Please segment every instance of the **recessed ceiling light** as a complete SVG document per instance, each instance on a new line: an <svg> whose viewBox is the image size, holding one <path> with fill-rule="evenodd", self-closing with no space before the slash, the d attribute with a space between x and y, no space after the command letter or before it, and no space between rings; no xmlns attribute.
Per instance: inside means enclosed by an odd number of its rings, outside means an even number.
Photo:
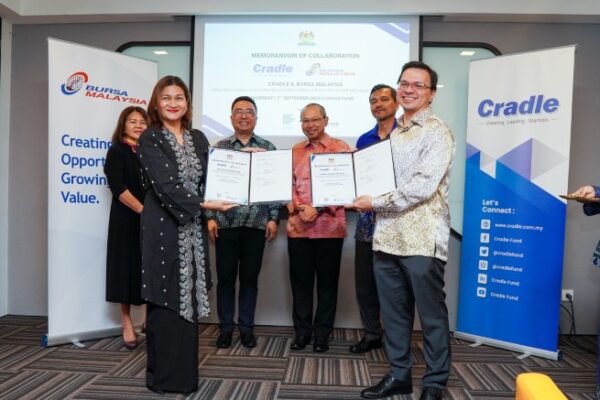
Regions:
<svg viewBox="0 0 600 400"><path fill-rule="evenodd" d="M475 54L475 51L467 51L465 50L460 53L461 56L471 56Z"/></svg>
<svg viewBox="0 0 600 400"><path fill-rule="evenodd" d="M437 84L437 86L436 84L437 88L444 88L444 85L442 84Z"/></svg>
<svg viewBox="0 0 600 400"><path fill-rule="evenodd" d="M159 55L167 55L168 53L167 51L161 50L157 50L153 51L154 54Z"/></svg>

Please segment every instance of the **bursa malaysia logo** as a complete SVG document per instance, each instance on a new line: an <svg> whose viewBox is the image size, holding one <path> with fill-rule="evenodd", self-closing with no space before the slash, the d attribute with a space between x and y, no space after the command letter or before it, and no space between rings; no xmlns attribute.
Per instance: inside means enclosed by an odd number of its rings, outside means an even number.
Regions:
<svg viewBox="0 0 600 400"><path fill-rule="evenodd" d="M147 105L147 101L144 99L132 97L129 96L127 90L91 84L88 84L88 74L82 71L78 71L70 75L67 79L65 83L61 85L61 92L66 95L73 95L79 92L83 87L86 97L139 105Z"/></svg>
<svg viewBox="0 0 600 400"><path fill-rule="evenodd" d="M557 111L560 104L557 98L547 98L542 94L537 95L531 95L530 97L519 102L512 100L504 102L498 102L491 99L485 99L480 102L477 109L479 116L485 118L489 117L510 116L525 116L534 114L553 113Z"/></svg>
<svg viewBox="0 0 600 400"><path fill-rule="evenodd" d="M314 63L306 70L305 74L308 76L353 76L356 74L353 72L346 71L341 68L325 68L319 63ZM337 86L336 84L332 86Z"/></svg>
<svg viewBox="0 0 600 400"><path fill-rule="evenodd" d="M88 76L84 71L79 71L70 75L67 79L65 83L61 85L61 90L63 94L68 95L72 95L78 92L88 81Z"/></svg>

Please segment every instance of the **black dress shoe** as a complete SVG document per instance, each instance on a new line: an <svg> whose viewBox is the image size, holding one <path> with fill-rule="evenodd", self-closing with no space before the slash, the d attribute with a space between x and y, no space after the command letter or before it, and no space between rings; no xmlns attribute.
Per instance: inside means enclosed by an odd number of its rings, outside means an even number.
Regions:
<svg viewBox="0 0 600 400"><path fill-rule="evenodd" d="M328 339L327 337L315 337L315 340L313 346L313 351L318 353L325 352L329 350Z"/></svg>
<svg viewBox="0 0 600 400"><path fill-rule="evenodd" d="M361 397L368 399L378 399L387 397L392 396L398 394L408 394L412 393L412 382L404 382L399 380L395 378L390 375L386 375L377 385L368 388L361 391Z"/></svg>
<svg viewBox="0 0 600 400"><path fill-rule="evenodd" d="M242 345L247 348L252 348L256 347L257 343L257 340L253 332L254 331L245 331L247 332L242 332L240 333L241 341Z"/></svg>
<svg viewBox="0 0 600 400"><path fill-rule="evenodd" d="M165 391L163 390L147 384L146 387L153 392L162 396L166 395L168 393L180 393L184 396L187 397L197 391L197 387L194 389L186 391L180 391L182 392L176 391Z"/></svg>
<svg viewBox="0 0 600 400"><path fill-rule="evenodd" d="M305 345L310 344L310 337L302 335L297 335L294 340L290 347L293 350L302 350L307 346Z"/></svg>
<svg viewBox="0 0 600 400"><path fill-rule="evenodd" d="M442 389L437 387L429 386L424 386L423 389L421 393L420 400L441 400L442 398Z"/></svg>
<svg viewBox="0 0 600 400"><path fill-rule="evenodd" d="M154 387L150 385L146 385L147 388L151 391L160 395L165 395L165 391L162 390Z"/></svg>
<svg viewBox="0 0 600 400"><path fill-rule="evenodd" d="M216 343L216 347L221 348L228 348L231 346L232 340L232 332L221 332L218 337Z"/></svg>
<svg viewBox="0 0 600 400"><path fill-rule="evenodd" d="M181 392L181 394L185 397L187 397L191 395L197 391L197 386L195 389L188 391Z"/></svg>
<svg viewBox="0 0 600 400"><path fill-rule="evenodd" d="M360 341L355 344L350 346L349 351L353 353L364 353L369 351L373 349L377 349L382 347L382 340L380 339L371 340L367 340L363 337Z"/></svg>
<svg viewBox="0 0 600 400"><path fill-rule="evenodd" d="M123 342L125 347L130 350L134 350L138 347L139 343L137 339L136 337L136 339L132 341L128 341L123 338Z"/></svg>

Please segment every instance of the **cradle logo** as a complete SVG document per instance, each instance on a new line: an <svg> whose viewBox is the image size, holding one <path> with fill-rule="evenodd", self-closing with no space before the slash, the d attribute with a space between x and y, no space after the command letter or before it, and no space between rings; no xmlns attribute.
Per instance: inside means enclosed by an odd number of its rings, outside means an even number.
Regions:
<svg viewBox="0 0 600 400"><path fill-rule="evenodd" d="M61 85L61 90L63 94L67 95L71 95L76 93L82 88L84 84L88 82L88 76L84 71L79 71L70 75L67 79L66 83Z"/></svg>
<svg viewBox="0 0 600 400"><path fill-rule="evenodd" d="M488 117L525 115L545 113L552 113L558 110L560 104L558 98L547 98L542 94L532 95L528 98L519 102L512 100L505 102L497 102L491 99L486 99L480 102L477 110L479 115L484 118Z"/></svg>
<svg viewBox="0 0 600 400"><path fill-rule="evenodd" d="M253 71L258 74L282 73L292 73L294 68L290 65L284 64L269 65L255 64L253 67Z"/></svg>

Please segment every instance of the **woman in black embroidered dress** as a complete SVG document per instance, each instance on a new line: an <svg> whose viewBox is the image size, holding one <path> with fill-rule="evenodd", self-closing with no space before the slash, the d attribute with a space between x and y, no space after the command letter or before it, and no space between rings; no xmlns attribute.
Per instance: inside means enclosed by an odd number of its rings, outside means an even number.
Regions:
<svg viewBox="0 0 600 400"><path fill-rule="evenodd" d="M120 303L123 342L127 348L133 350L138 344L130 313L130 304L139 305L143 303L141 296L141 261L140 238L140 214L143 208L144 194L140 169L135 153L139 136L147 128L148 116L144 109L136 106L130 106L121 111L112 139L112 144L107 153L104 169L112 195L107 245L106 301Z"/></svg>
<svg viewBox="0 0 600 400"><path fill-rule="evenodd" d="M205 202L203 198L208 148L208 141L202 132L191 129L191 107L189 91L181 79L173 76L166 76L158 81L154 88L148 107L150 126L140 137L137 155L151 186L146 196L142 216L142 297L147 303L147 363L146 384L149 389L159 393L168 392L191 393L197 389L198 379L197 325L198 319L209 315L208 292L211 286L205 216L202 209L227 210L234 205L218 202Z"/></svg>

